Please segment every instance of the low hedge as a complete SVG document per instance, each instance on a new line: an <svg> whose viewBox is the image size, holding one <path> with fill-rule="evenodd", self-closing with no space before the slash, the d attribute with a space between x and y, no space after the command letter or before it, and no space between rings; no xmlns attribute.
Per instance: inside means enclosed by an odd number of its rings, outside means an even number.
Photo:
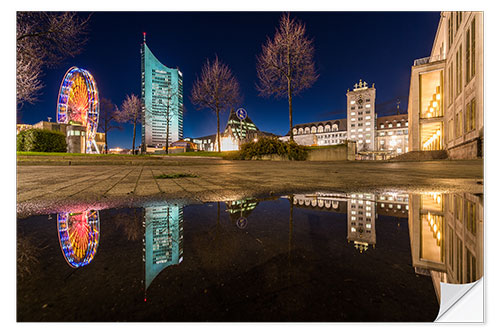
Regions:
<svg viewBox="0 0 500 333"><path fill-rule="evenodd" d="M307 156L307 151L305 147L301 146L294 142L283 142L276 138L271 138L265 137L260 139L256 142L252 142L244 144L242 146L239 153L239 159L251 159L255 157L259 158L265 155L270 155L274 154L286 157L291 160L306 160Z"/></svg>
<svg viewBox="0 0 500 333"><path fill-rule="evenodd" d="M20 132L17 136L17 140L16 144L17 148L17 151L44 152L66 152L67 150L66 138L64 134L59 132L47 130L39 129L29 129Z"/></svg>

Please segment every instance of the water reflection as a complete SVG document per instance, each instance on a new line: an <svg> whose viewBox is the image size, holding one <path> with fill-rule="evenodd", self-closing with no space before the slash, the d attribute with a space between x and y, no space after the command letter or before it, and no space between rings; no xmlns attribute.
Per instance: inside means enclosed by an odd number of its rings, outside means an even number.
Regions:
<svg viewBox="0 0 500 333"><path fill-rule="evenodd" d="M376 239L376 224L378 215L391 216L399 218L409 218L409 237L411 242L412 264L417 274L431 276L439 299L440 293L440 287L439 282L458 284L474 282L483 276L483 194L476 195L468 193L456 194L447 194L434 192L425 194L411 194L391 192L377 194L369 193L327 193L319 192L307 194L293 194L293 205L310 209L334 211L347 214L347 241L362 253L371 246L375 249Z"/></svg>
<svg viewBox="0 0 500 333"><path fill-rule="evenodd" d="M86 266L94 259L99 243L99 238L100 234L99 227L99 213L95 210L86 210L88 211L73 213L66 212L57 214L57 223L60 246L66 261L71 267L76 268Z"/></svg>
<svg viewBox="0 0 500 333"><path fill-rule="evenodd" d="M227 211L229 214L231 220L237 227L241 229L245 229L248 224L248 217L257 206L258 204L258 200L254 198L247 198L245 199L235 200L226 202Z"/></svg>
<svg viewBox="0 0 500 333"><path fill-rule="evenodd" d="M145 283L147 289L158 274L167 267L181 263L183 259L183 207L177 205L165 204L160 206L146 207L145 212Z"/></svg>
<svg viewBox="0 0 500 333"><path fill-rule="evenodd" d="M19 320L68 320L59 309L72 309L76 320L211 320L263 320L267 321L292 320L370 320L433 320L439 308L439 282L456 283L472 282L483 276L483 195L434 193L412 194L397 192L364 193L318 192L269 198L247 198L234 201L185 206L168 202L151 204L146 207L58 214L56 219L37 217L18 221L18 265L26 266L30 271L18 269ZM96 296L101 307L97 312L80 305L93 303ZM50 317L39 310L49 303ZM38 250L36 260L30 260L33 247ZM69 269L60 256L61 250L67 263L78 270ZM65 297L76 289L78 297ZM146 288L148 292L147 302L143 302ZM57 221L58 237L53 226Z"/></svg>
<svg viewBox="0 0 500 333"><path fill-rule="evenodd" d="M412 250L412 261L417 273L431 276L438 294L440 295L439 282L459 284L473 282L483 276L483 255L484 251L483 234L483 196L468 193L455 194L429 193L422 195L410 195L410 235Z"/></svg>

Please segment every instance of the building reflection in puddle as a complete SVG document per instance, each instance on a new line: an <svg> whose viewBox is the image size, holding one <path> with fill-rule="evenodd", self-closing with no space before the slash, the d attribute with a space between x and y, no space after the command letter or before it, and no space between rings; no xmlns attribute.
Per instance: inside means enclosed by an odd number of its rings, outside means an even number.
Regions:
<svg viewBox="0 0 500 333"><path fill-rule="evenodd" d="M243 229L247 228L248 222L248 217L251 213L257 206L259 201L254 198L246 198L243 199L231 201L226 202L227 211L229 214L231 220L238 228Z"/></svg>
<svg viewBox="0 0 500 333"><path fill-rule="evenodd" d="M166 268L172 265L180 264L183 260L183 207L178 205L170 204L155 206L145 208L145 226L144 249L145 273L145 289L147 289L158 274Z"/></svg>
<svg viewBox="0 0 500 333"><path fill-rule="evenodd" d="M347 220L347 241L362 253L368 250L371 245L375 249L376 239L376 224L378 215L391 216L399 218L408 218L410 243L412 258L412 264L417 274L431 276L438 299L440 299L440 282L456 284L471 283L483 276L483 196L468 193L456 194L431 193L425 194L385 193L378 194L368 193L324 193L319 192L311 194L293 194L293 205L302 208L331 211L346 214Z"/></svg>
<svg viewBox="0 0 500 333"><path fill-rule="evenodd" d="M408 195L403 193L386 193L382 194L366 193L331 193L317 192L313 194L293 194L293 204L298 207L346 214L347 222L347 239L348 243L352 242L355 248L361 253L367 251L369 247L375 248L376 242L376 224L377 214L402 218L408 218Z"/></svg>
<svg viewBox="0 0 500 333"><path fill-rule="evenodd" d="M59 242L64 257L66 261L71 267L76 268L82 267L88 265L93 259L96 253L99 244L100 228L99 213L95 210L87 210L87 211L75 213L59 213L57 216L57 223Z"/></svg>
<svg viewBox="0 0 500 333"><path fill-rule="evenodd" d="M440 282L456 284L470 283L477 280L483 276L483 253L484 249L483 236L483 196L466 193L460 194L429 193L421 195L410 195L410 206L409 223L413 265L417 273L431 276L439 300L440 292Z"/></svg>
<svg viewBox="0 0 500 333"><path fill-rule="evenodd" d="M408 222L412 264L416 273L431 277L439 301L440 297L440 282L460 284L473 282L483 276L483 196L470 194L449 194L437 193L417 194L395 193L331 193L318 192L309 194L297 194L281 197L288 201L290 206L289 241L289 252L293 246L293 208L320 210L343 214L347 225L346 241L362 254L375 248L377 241L376 226L379 215L397 217ZM183 259L183 206L169 203L144 208L144 240L145 290L149 287L153 280L167 267L181 263ZM94 259L99 243L99 211L89 210L81 213L61 213L57 216L60 245L65 259L70 266L75 268L87 265ZM248 219L262 201L275 200L276 198L265 199L247 198L225 203L231 222L241 230L249 227ZM217 227L220 219L220 203L217 204Z"/></svg>

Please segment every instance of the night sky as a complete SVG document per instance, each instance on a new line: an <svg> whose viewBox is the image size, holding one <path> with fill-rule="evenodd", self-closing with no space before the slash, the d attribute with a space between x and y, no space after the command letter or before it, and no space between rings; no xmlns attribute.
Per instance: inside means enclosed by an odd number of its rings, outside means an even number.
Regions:
<svg viewBox="0 0 500 333"><path fill-rule="evenodd" d="M127 94L135 93L140 96L140 47L143 32L147 32L147 44L155 56L166 66L181 69L184 79L184 137L197 137L216 133L216 116L208 110L196 110L189 98L194 81L207 57L211 59L217 54L222 61L229 65L239 82L244 98L242 105L260 130L282 135L288 131L288 103L286 99L262 98L256 91L256 59L267 36L272 37L278 24L281 12L95 12L91 17L89 39L84 51L78 57L66 59L60 66L46 71L43 79L45 86L39 101L33 105L25 105L22 110L22 123L33 124L50 116L55 122L57 95L62 78L69 67L76 66L89 70L97 81L100 98L106 97L119 106ZM299 123L346 117L346 93L361 78L369 84L376 83L376 112L380 115L395 114L397 97L401 99L401 110L406 113L411 66L414 59L429 56L440 16L439 12L291 12L292 16L305 23L308 36L313 38L315 47L315 62L320 77L312 87L293 99L294 124ZM132 125L126 125L122 131L116 130L109 131L108 142L110 147L132 148ZM222 115L221 127L225 126L228 113ZM140 144L140 128L135 145Z"/></svg>

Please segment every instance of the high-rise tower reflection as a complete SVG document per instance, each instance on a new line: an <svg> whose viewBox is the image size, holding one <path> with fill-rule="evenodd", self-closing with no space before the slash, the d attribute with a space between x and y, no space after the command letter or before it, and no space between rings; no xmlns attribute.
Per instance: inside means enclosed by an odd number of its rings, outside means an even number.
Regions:
<svg viewBox="0 0 500 333"><path fill-rule="evenodd" d="M164 269L169 266L181 263L183 259L183 207L173 204L165 204L160 206L146 207L145 210L145 281L147 289L158 274Z"/></svg>

